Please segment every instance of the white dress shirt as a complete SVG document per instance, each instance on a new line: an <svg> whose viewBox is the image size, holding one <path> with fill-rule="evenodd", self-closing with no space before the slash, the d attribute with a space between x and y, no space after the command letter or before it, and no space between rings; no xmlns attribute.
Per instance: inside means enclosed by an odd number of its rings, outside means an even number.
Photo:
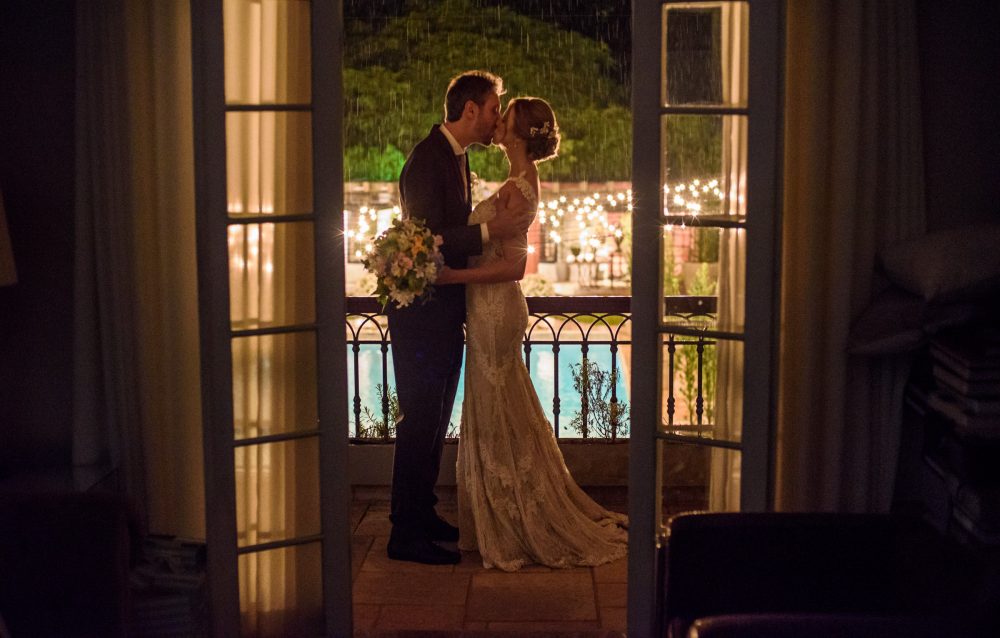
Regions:
<svg viewBox="0 0 1000 638"><path fill-rule="evenodd" d="M464 192L468 193L468 185L467 181L468 177L464 169L465 161L465 150L456 140L445 124L443 124L439 127L451 146L456 156L461 156L463 169L460 172L463 184ZM489 240L489 235L487 223L483 223L478 226L480 226L482 243L485 247Z"/></svg>

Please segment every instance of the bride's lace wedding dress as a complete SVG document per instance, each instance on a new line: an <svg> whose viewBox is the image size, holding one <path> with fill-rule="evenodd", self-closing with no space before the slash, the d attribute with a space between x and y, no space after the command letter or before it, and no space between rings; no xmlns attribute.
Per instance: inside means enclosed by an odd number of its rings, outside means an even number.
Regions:
<svg viewBox="0 0 1000 638"><path fill-rule="evenodd" d="M522 359L522 341L528 318L526 301L517 282L467 285L467 351L464 398L457 462L458 506L460 535L459 548L466 551L479 550L485 567L513 571L534 562L551 567L596 566L627 555L626 516L603 509L583 492L570 475ZM469 220L471 224L489 221L495 214L495 196L477 204ZM503 258L500 243L490 241L469 267ZM537 196L528 181L519 176L511 179L532 205L537 205Z"/></svg>

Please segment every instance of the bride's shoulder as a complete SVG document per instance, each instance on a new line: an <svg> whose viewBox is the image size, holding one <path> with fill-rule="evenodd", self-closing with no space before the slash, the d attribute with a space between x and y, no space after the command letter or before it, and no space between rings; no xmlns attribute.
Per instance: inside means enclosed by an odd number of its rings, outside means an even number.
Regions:
<svg viewBox="0 0 1000 638"><path fill-rule="evenodd" d="M501 195L509 198L513 197L519 199L523 199L527 202L533 204L538 201L538 195L536 191L536 187L522 174L508 178L499 191ZM537 178L535 182L537 185Z"/></svg>

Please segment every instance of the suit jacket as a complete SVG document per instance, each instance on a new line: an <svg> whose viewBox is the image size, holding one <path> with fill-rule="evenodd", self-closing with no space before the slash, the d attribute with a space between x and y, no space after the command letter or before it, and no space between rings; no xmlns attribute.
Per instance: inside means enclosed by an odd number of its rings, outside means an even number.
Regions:
<svg viewBox="0 0 1000 638"><path fill-rule="evenodd" d="M403 216L424 220L430 230L443 238L442 253L449 267L458 269L467 267L468 257L481 254L483 248L480 227L467 225L471 210L471 179L467 157L464 164L468 186L464 194L459 163L449 142L439 129L440 125L435 125L426 137L413 148L401 172L399 186ZM403 309L389 308L394 331L410 330L454 329L465 321L465 291L463 285L435 286L434 297L426 303L416 302Z"/></svg>

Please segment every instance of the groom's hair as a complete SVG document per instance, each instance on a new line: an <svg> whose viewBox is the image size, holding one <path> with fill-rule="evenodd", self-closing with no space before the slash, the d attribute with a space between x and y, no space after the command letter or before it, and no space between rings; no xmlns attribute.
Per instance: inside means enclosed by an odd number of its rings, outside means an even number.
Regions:
<svg viewBox="0 0 1000 638"><path fill-rule="evenodd" d="M463 73L451 79L446 93L445 104L445 121L452 122L459 120L467 102L471 100L480 106L484 104L490 92L496 92L499 96L504 93L503 82L501 78L489 72L481 70L471 70Z"/></svg>

